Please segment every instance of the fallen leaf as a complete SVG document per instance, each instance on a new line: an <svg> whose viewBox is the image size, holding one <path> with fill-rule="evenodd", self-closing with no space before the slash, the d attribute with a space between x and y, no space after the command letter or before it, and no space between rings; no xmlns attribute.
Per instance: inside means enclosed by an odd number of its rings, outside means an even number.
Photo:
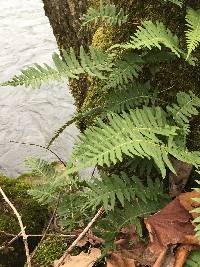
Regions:
<svg viewBox="0 0 200 267"><path fill-rule="evenodd" d="M193 198L200 198L200 193L195 191L190 192L184 193L179 196L179 199L181 204L186 210L190 212L195 208L199 207L200 205L200 203L194 201ZM195 218L199 216L199 214L195 213L191 213L192 217Z"/></svg>
<svg viewBox="0 0 200 267"><path fill-rule="evenodd" d="M155 254L159 255L163 249L172 244L183 243L187 243L190 236L194 236L194 227L191 222L192 218L190 214L181 204L179 198L177 198L171 202L164 208L162 210L146 219L145 218L145 223L147 228L149 232L151 243L150 248Z"/></svg>
<svg viewBox="0 0 200 267"><path fill-rule="evenodd" d="M128 258L120 252L115 252L117 253L112 253L107 259L107 267L136 267L135 262L135 260L133 259Z"/></svg>
<svg viewBox="0 0 200 267"><path fill-rule="evenodd" d="M66 262L61 266L64 267L92 267L101 255L101 253L100 249L94 248L92 248L89 254L87 253L81 252L79 255L75 256L69 256L66 260ZM54 264L55 267L57 261L55 261Z"/></svg>

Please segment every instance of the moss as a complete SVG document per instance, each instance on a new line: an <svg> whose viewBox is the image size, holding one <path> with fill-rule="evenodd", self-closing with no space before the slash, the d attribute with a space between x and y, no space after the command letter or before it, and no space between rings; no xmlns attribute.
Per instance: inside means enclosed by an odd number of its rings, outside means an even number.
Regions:
<svg viewBox="0 0 200 267"><path fill-rule="evenodd" d="M19 179L12 179L4 177L0 177L0 186L4 191L7 196L17 209L21 216L24 224L26 227L26 232L29 234L40 234L48 217L48 210L44 207L40 207L36 201L32 199L32 197L27 194L27 190L31 187ZM16 217L13 213L9 206L5 202L1 196L0 198L0 230L6 232L16 235L21 231ZM0 261L3 265L5 267L23 266L24 252L23 244L22 240L18 239L13 245L13 249L6 251L2 251L0 255ZM0 244L7 242L11 238L1 232L0 237ZM30 248L34 247L36 240L29 238L30 243Z"/></svg>
<svg viewBox="0 0 200 267"><path fill-rule="evenodd" d="M47 267L51 266L52 262L55 260L60 258L63 254L66 249L66 246L65 241L63 237L55 236L53 237L48 237L40 246L37 251L33 260L33 266L36 267Z"/></svg>

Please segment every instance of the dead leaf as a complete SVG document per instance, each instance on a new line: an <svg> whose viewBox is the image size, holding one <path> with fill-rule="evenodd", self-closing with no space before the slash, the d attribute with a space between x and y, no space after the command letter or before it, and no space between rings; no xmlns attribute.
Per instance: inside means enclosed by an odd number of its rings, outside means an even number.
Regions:
<svg viewBox="0 0 200 267"><path fill-rule="evenodd" d="M124 255L122 254L124 253L117 252L116 253L112 253L107 259L107 267L136 267L135 262L135 260L133 259L128 258Z"/></svg>
<svg viewBox="0 0 200 267"><path fill-rule="evenodd" d="M194 227L191 222L192 218L188 211L181 205L179 198L176 198L164 208L162 210L146 219L145 218L145 223L149 232L151 243L150 249L155 253L159 255L163 249L172 244L183 243L187 242L186 236L194 236Z"/></svg>
<svg viewBox="0 0 200 267"><path fill-rule="evenodd" d="M66 261L62 267L92 267L101 255L101 253L100 249L94 248L92 248L89 254L87 253L81 252L79 255L75 256L69 256L66 260ZM55 261L54 266L56 266L56 262L58 261Z"/></svg>
<svg viewBox="0 0 200 267"><path fill-rule="evenodd" d="M179 199L181 204L186 210L190 212L191 211L195 208L199 207L200 205L200 203L194 201L193 198L200 198L200 193L195 191L190 192L184 193L179 196ZM191 213L192 217L195 218L199 216L199 214L195 213Z"/></svg>

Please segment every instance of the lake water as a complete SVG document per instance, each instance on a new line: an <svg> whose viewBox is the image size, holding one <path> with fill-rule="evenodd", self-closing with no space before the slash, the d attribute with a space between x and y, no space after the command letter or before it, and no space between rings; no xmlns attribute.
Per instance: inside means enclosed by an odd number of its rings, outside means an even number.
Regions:
<svg viewBox="0 0 200 267"><path fill-rule="evenodd" d="M53 134L55 130L64 124L73 114L75 110L73 105L73 101L66 84L53 84L46 85L39 89L35 89L20 87L0 87L0 172L9 176L14 177L25 171L24 160L27 156L33 155L50 160L57 160L52 154L42 149L26 145L10 143L10 140L21 142L33 143L45 146ZM0 0L0 82L7 80L26 66L36 62L41 63L45 62L51 65L51 56L53 52L57 50L56 42L47 18L44 13L42 0ZM70 155L73 143L78 131L73 124L59 138L51 148L63 159L67 159Z"/></svg>

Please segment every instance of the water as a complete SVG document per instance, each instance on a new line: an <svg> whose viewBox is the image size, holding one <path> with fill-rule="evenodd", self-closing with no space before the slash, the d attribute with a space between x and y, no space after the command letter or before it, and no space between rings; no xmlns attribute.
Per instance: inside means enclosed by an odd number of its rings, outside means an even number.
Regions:
<svg viewBox="0 0 200 267"><path fill-rule="evenodd" d="M56 159L52 154L42 149L23 145L10 143L10 140L46 145L56 129L65 123L71 117L75 110L72 97L71 97L66 84L46 85L39 89L35 89L20 87L4 87L0 88L0 172L12 177L16 177L25 170L24 162L24 158L33 155L52 160ZM41 0L1 0L0 7L0 81L7 80L26 66L36 62L41 63L45 62L51 64L51 56L53 52L57 50L56 42L47 18L44 14L43 5ZM52 148L61 158L66 159L69 157L75 137L79 131L72 124L55 143Z"/></svg>

